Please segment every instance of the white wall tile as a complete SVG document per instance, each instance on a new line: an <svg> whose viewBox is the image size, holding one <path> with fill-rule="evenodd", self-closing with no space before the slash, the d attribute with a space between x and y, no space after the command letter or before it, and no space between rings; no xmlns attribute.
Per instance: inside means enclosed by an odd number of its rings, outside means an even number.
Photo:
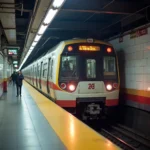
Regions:
<svg viewBox="0 0 150 150"><path fill-rule="evenodd" d="M143 73L146 74L150 74L150 66L145 66L147 67L144 67Z"/></svg>
<svg viewBox="0 0 150 150"><path fill-rule="evenodd" d="M125 74L125 80L128 81L135 81L135 75L131 74Z"/></svg>
<svg viewBox="0 0 150 150"><path fill-rule="evenodd" d="M147 60L147 65L150 66L150 58L144 60Z"/></svg>
<svg viewBox="0 0 150 150"><path fill-rule="evenodd" d="M141 75L135 75L134 78L135 76L135 81L138 82L143 82L144 78L143 74L139 74Z"/></svg>
<svg viewBox="0 0 150 150"><path fill-rule="evenodd" d="M146 50L150 51L150 40L149 38L149 42L144 43L143 45L143 49Z"/></svg>
<svg viewBox="0 0 150 150"><path fill-rule="evenodd" d="M143 82L150 82L150 74L145 74L147 75L143 75Z"/></svg>
<svg viewBox="0 0 150 150"><path fill-rule="evenodd" d="M144 58L150 58L150 50L148 51L149 50L144 50Z"/></svg>
<svg viewBox="0 0 150 150"><path fill-rule="evenodd" d="M140 59L138 60L134 60L134 66L136 67L140 67L148 65L147 64L147 59Z"/></svg>
<svg viewBox="0 0 150 150"><path fill-rule="evenodd" d="M137 56L137 54L138 53L134 52L130 54L131 56L131 60L135 60Z"/></svg>
<svg viewBox="0 0 150 150"><path fill-rule="evenodd" d="M132 81L126 81L125 83L125 87L131 89L136 89L136 82L134 81L130 82Z"/></svg>
<svg viewBox="0 0 150 150"><path fill-rule="evenodd" d="M136 53L136 55L135 59L143 59L144 57L144 53L141 49L141 51L134 52Z"/></svg>
<svg viewBox="0 0 150 150"><path fill-rule="evenodd" d="M145 35L140 37L135 38L135 44L141 44L147 42L149 42L150 36L150 34Z"/></svg>
<svg viewBox="0 0 150 150"><path fill-rule="evenodd" d="M139 90L143 90L144 89L144 85L143 82L136 82L136 89Z"/></svg>
<svg viewBox="0 0 150 150"><path fill-rule="evenodd" d="M128 60L130 61L125 61L125 67L135 67L135 61L137 60Z"/></svg>
<svg viewBox="0 0 150 150"><path fill-rule="evenodd" d="M130 40L130 35L127 35L123 37L123 42L121 43L119 43L119 39L116 39L112 41L112 42L117 50L122 50L124 51L125 65L125 79L122 79L126 81L122 83L125 88L129 88L141 90L146 90L149 86L150 88L150 28L148 28L148 35L146 35L139 37L131 39Z"/></svg>
<svg viewBox="0 0 150 150"><path fill-rule="evenodd" d="M135 67L135 74L143 74L144 68L145 67Z"/></svg>
<svg viewBox="0 0 150 150"><path fill-rule="evenodd" d="M134 74L135 72L135 67L128 67L130 68L125 68L126 75L127 74Z"/></svg>
<svg viewBox="0 0 150 150"><path fill-rule="evenodd" d="M148 91L147 90L149 87L150 89L150 82L144 82L144 90Z"/></svg>

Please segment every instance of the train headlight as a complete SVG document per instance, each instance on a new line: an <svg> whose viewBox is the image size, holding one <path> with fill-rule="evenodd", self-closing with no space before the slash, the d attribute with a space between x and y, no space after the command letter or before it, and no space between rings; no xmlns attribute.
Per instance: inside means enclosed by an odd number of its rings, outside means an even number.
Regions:
<svg viewBox="0 0 150 150"><path fill-rule="evenodd" d="M113 88L116 88L114 89L118 88L118 83L113 83Z"/></svg>
<svg viewBox="0 0 150 150"><path fill-rule="evenodd" d="M112 90L112 85L111 84L107 84L106 87L107 90L110 91Z"/></svg>
<svg viewBox="0 0 150 150"><path fill-rule="evenodd" d="M107 50L108 53L111 53L112 52L112 48L108 47Z"/></svg>
<svg viewBox="0 0 150 150"><path fill-rule="evenodd" d="M66 89L66 84L65 83L61 83L60 85L61 89L64 89L62 90Z"/></svg>
<svg viewBox="0 0 150 150"><path fill-rule="evenodd" d="M74 86L76 85L70 84L68 87L68 88L72 93L74 91L76 87Z"/></svg>

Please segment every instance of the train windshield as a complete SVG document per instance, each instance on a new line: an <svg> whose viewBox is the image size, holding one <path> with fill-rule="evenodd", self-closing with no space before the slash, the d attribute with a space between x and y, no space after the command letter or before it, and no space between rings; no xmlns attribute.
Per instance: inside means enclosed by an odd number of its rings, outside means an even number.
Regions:
<svg viewBox="0 0 150 150"><path fill-rule="evenodd" d="M86 59L86 78L88 79L92 79L96 78L96 60L94 59Z"/></svg>
<svg viewBox="0 0 150 150"><path fill-rule="evenodd" d="M75 56L62 56L61 61L61 68L60 75L61 79L65 80L70 79L78 79L77 68L77 57Z"/></svg>
<svg viewBox="0 0 150 150"><path fill-rule="evenodd" d="M115 57L111 56L105 56L104 59L104 64L103 62L104 66L104 78L116 78L117 74L116 73L116 61Z"/></svg>

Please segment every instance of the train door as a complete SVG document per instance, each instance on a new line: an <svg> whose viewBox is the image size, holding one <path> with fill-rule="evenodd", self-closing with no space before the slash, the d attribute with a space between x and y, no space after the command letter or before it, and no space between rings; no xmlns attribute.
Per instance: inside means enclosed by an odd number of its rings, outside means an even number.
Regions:
<svg viewBox="0 0 150 150"><path fill-rule="evenodd" d="M38 80L37 82L38 78L37 80L38 76L38 63L35 68L36 72L35 77L36 75L36 86L38 89Z"/></svg>
<svg viewBox="0 0 150 150"><path fill-rule="evenodd" d="M30 68L30 84L32 84L32 67L30 66L29 70Z"/></svg>
<svg viewBox="0 0 150 150"><path fill-rule="evenodd" d="M39 67L37 63L37 65L36 68L37 66L36 70L36 74L37 78L36 83L37 88L39 88Z"/></svg>
<svg viewBox="0 0 150 150"><path fill-rule="evenodd" d="M47 93L47 72L48 68L47 64L48 66L47 60L46 60L43 65L43 83L44 85L42 91L45 93Z"/></svg>
<svg viewBox="0 0 150 150"><path fill-rule="evenodd" d="M31 84L31 71L32 71L30 66L29 69L29 81Z"/></svg>
<svg viewBox="0 0 150 150"><path fill-rule="evenodd" d="M33 86L35 84L34 81L35 80L34 73L34 65L33 68Z"/></svg>
<svg viewBox="0 0 150 150"><path fill-rule="evenodd" d="M38 88L40 88L40 63L38 66Z"/></svg>
<svg viewBox="0 0 150 150"><path fill-rule="evenodd" d="M78 92L80 94L87 94L102 93L104 92L103 81L102 71L103 69L103 59L99 56L97 56L93 54L94 55L89 56L87 55L86 57L82 58L80 56L80 61L81 59L83 63L79 65L81 72L80 70L80 74L81 82L79 83L79 87Z"/></svg>
<svg viewBox="0 0 150 150"><path fill-rule="evenodd" d="M43 69L42 65L43 67L43 62L41 62L40 70L39 83L40 89L42 89L41 81L42 77L42 67Z"/></svg>
<svg viewBox="0 0 150 150"><path fill-rule="evenodd" d="M50 94L50 70L51 58L49 58L48 61L48 67L47 80L47 93Z"/></svg>
<svg viewBox="0 0 150 150"><path fill-rule="evenodd" d="M50 75L49 79L51 82L52 83L50 87L51 87L50 90L50 94L53 99L55 99L55 95L54 86L53 81L54 83L53 78L54 74L53 73L54 64L54 60L52 59L51 58L50 69Z"/></svg>
<svg viewBox="0 0 150 150"><path fill-rule="evenodd" d="M34 86L34 66L32 66L32 83Z"/></svg>

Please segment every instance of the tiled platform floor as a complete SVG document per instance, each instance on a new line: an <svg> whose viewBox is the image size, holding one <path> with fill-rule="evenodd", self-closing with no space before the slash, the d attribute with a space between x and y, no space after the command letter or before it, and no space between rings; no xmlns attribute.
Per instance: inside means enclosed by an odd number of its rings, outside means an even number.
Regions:
<svg viewBox="0 0 150 150"><path fill-rule="evenodd" d="M3 95L0 100L0 150L66 150L66 148L49 124L45 118L42 114L25 87L23 85L22 92L22 97L16 97L16 87L12 85L8 85L8 92Z"/></svg>

